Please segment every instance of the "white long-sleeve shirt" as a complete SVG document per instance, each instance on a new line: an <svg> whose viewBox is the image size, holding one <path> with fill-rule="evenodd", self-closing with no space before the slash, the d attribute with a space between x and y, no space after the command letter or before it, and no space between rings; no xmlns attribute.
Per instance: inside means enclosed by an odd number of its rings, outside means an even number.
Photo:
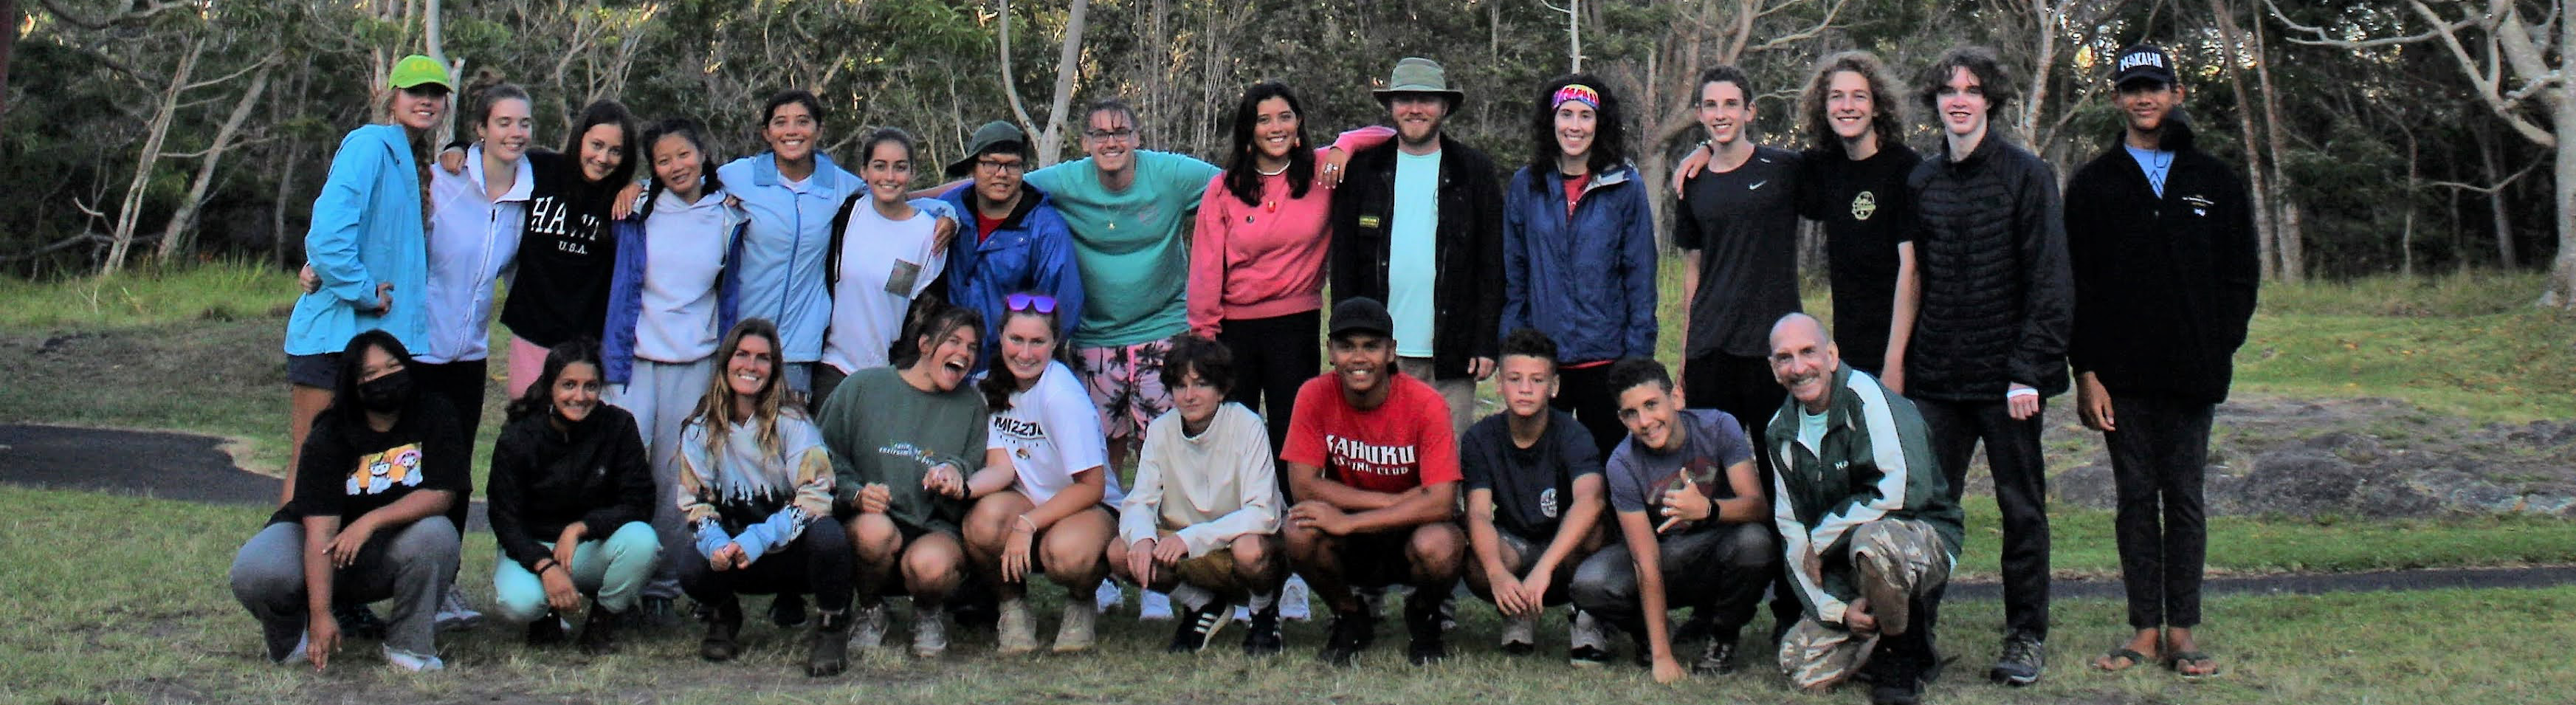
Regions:
<svg viewBox="0 0 2576 705"><path fill-rule="evenodd" d="M1185 434L1179 410L1167 412L1150 423L1133 484L1120 507L1120 538L1128 544L1157 536L1159 530L1169 529L1188 546L1188 556L1197 557L1225 546L1239 535L1277 533L1282 509L1272 452L1262 418L1236 402L1225 402L1217 409L1206 430L1194 437Z"/></svg>

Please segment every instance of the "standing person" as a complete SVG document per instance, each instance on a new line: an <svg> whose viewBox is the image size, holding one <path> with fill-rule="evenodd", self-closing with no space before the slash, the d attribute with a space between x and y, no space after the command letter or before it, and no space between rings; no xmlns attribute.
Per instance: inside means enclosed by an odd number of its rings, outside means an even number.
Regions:
<svg viewBox="0 0 2576 705"><path fill-rule="evenodd" d="M1463 102L1464 92L1450 88L1440 63L1409 56L1399 61L1375 96L1389 110L1397 135L1393 144L1364 149L1352 156L1346 185L1335 192L1331 217L1330 276L1335 303L1364 296L1382 302L1395 324L1385 337L1399 342L1397 366L1404 374L1431 385L1447 403L1453 437L1475 419L1475 386L1494 372L1504 289L1495 276L1503 267L1501 235L1504 206L1495 166L1485 154L1445 135L1441 125Z"/></svg>
<svg viewBox="0 0 2576 705"><path fill-rule="evenodd" d="M678 491L681 468L679 457L684 422L707 390L715 372L714 352L720 341L718 283L726 261L727 244L744 223L741 211L728 206L701 128L693 119L673 118L655 124L643 134L643 142L654 176L637 211L611 225L618 247L611 280L602 357L607 400L633 416L649 459L654 497L670 498ZM677 562L691 550L684 519L659 501L648 515L661 539L663 559L644 591L637 614L646 622L666 623L674 617L670 602L681 594Z"/></svg>
<svg viewBox="0 0 2576 705"><path fill-rule="evenodd" d="M2255 305L2259 273L2249 193L2230 165L2198 149L2180 107L2185 95L2168 52L2147 43L2121 51L2113 79L2125 126L2118 144L2078 170L2067 186L2066 232L2075 301L2071 346L2078 410L2087 426L2104 433L2113 461L2118 499L2117 534L2133 637L2094 662L2097 668L2116 671L2156 659L2185 678L2215 675L2218 663L2201 651L2193 633L2200 623L2199 594L2206 545L2202 484L2213 406L2226 398L2232 374L2232 353L2243 344Z"/></svg>
<svg viewBox="0 0 2576 705"><path fill-rule="evenodd" d="M391 332L379 329L356 333L338 356L330 405L318 415L298 460L305 465L291 479L288 500L236 554L228 576L234 597L261 623L266 658L276 663L305 659L321 670L341 644L342 631L333 606L392 599L394 603L382 650L389 663L412 672L443 669L435 644L434 614L458 567L460 538L446 511L470 491L470 459L465 456L465 435L442 399L415 391L406 348Z"/></svg>
<svg viewBox="0 0 2576 705"><path fill-rule="evenodd" d="M1071 232L1046 193L1024 183L1023 176L1033 160L1026 133L1008 121L994 120L976 129L964 156L945 167L949 177L973 176L972 182L948 188L940 197L960 212L972 214L976 240L949 249L947 269L950 302L978 310L986 327L977 364L981 370L994 356L1004 312L1004 299L1013 292L1030 291L1044 293L1069 310L1079 311L1085 296L1084 283L1077 270ZM1058 339L1070 339L1079 316L1060 316Z"/></svg>
<svg viewBox="0 0 2576 705"><path fill-rule="evenodd" d="M863 368L842 383L852 391L825 399L819 424L838 479L833 511L845 521L856 555L856 629L852 644L865 650L881 646L891 622L883 598L908 593L914 609L912 654L925 659L942 655L948 646L943 606L967 576L961 528L969 506L965 499L966 480L984 449L989 432L985 400L968 382L984 328L979 313L964 307L935 303L927 307L909 340L903 366Z"/></svg>
<svg viewBox="0 0 2576 705"><path fill-rule="evenodd" d="M532 100L519 86L497 82L473 91L466 116L476 141L465 150L462 173L431 169L433 211L426 251L428 258L426 340L411 369L423 392L444 398L470 436L480 426L489 378L489 328L496 286L503 272L514 264L535 184L534 160L525 158L532 140ZM450 519L462 522L461 511Z"/></svg>
<svg viewBox="0 0 2576 705"><path fill-rule="evenodd" d="M1297 502L1286 514L1284 536L1292 567L1325 599L1335 618L1318 658L1334 665L1350 665L1374 640L1377 615L1353 589L1405 584L1415 588L1402 613L1410 638L1407 660L1418 667L1447 658L1439 608L1454 586L1466 554L1465 535L1453 520L1461 476L1446 405L1439 391L1397 368L1396 324L1381 303L1365 296L1336 302L1327 335L1333 370L1303 384L1282 456Z"/></svg>
<svg viewBox="0 0 2576 705"><path fill-rule="evenodd" d="M1844 366L1819 321L1804 314L1789 314L1771 332L1775 376L1791 397L1776 413L1762 447L1775 458L1773 519L1784 543L1784 562L1794 577L1804 614L1780 644L1779 663L1797 686L1817 693L1868 670L1874 705L1913 705L1938 660L1932 640L1939 604L1962 541L1962 513L1933 464L1929 432L1915 406L1860 371Z"/></svg>
<svg viewBox="0 0 2576 705"><path fill-rule="evenodd" d="M1562 388L1556 344L1536 329L1520 328L1503 341L1498 387L1505 409L1472 425L1460 442L1461 468L1468 490L1465 526L1473 558L1464 574L1469 590L1494 603L1506 618L1500 647L1508 654L1527 654L1535 649L1537 622L1549 606L1569 603L1575 568L1605 544L1608 534L1600 520L1606 507L1602 462L1589 433L1570 413L1549 407ZM1569 661L1576 666L1595 666L1608 662L1607 641L1595 614L1575 610L1569 638Z"/></svg>
<svg viewBox="0 0 2576 705"><path fill-rule="evenodd" d="M533 647L562 640L562 616L579 607L584 592L593 596L577 645L583 652L597 656L617 651L612 635L621 614L634 607L661 551L649 520L654 510L652 478L643 442L632 415L600 399L604 383L598 345L584 337L550 348L538 382L509 408L510 416L495 444L486 496L490 523L504 559L496 563L493 579L498 608L505 619L528 624L528 643Z"/></svg>
<svg viewBox="0 0 2576 705"><path fill-rule="evenodd" d="M1288 571L1278 522L1282 507L1273 456L1259 415L1226 398L1237 379L1229 348L1208 338L1192 335L1176 339L1161 375L1175 398L1175 409L1154 420L1139 458L1134 488L1126 494L1119 511L1119 534L1107 549L1107 560L1118 577L1169 595L1186 610L1165 650L1171 654L1202 650L1231 616L1233 604L1245 604L1252 616L1242 647L1246 655L1272 655L1283 649L1277 601Z"/></svg>
<svg viewBox="0 0 2576 705"><path fill-rule="evenodd" d="M1687 303L1681 381L1686 398L1698 407L1720 409L1745 426L1749 437L1758 437L1783 394L1769 378L1767 335L1769 322L1799 309L1795 247L1798 214L1792 198L1800 191L1798 154L1756 144L1748 133L1757 115L1749 76L1734 66L1716 66L1700 74L1696 111L1707 136L1700 151L1709 155L1706 171L1684 182L1681 210L1672 221L1673 242L1684 251L1683 295ZM1767 475L1767 462L1757 461Z"/></svg>
<svg viewBox="0 0 2576 705"><path fill-rule="evenodd" d="M1609 452L1622 436L1615 395L1605 380L1610 363L1623 357L1653 357L1657 332L1657 250L1648 189L1627 160L1624 114L1616 97L1599 89L1600 78L1577 73L1551 81L1540 94L1531 128L1532 160L1512 176L1503 225L1504 301L1501 330L1534 328L1553 340L1564 357L1553 373L1563 381L1549 405L1573 413L1596 445L1596 458Z"/></svg>
<svg viewBox="0 0 2576 705"><path fill-rule="evenodd" d="M1663 366L1649 358L1629 358L1614 364L1610 377L1629 436L1611 453L1604 470L1620 539L1594 554L1575 570L1571 592L1576 607L1610 619L1631 637L1639 659L1658 682L1671 683L1686 675L1675 653L1668 610L1686 605L1708 616L1710 639L1689 672L1720 675L1737 671L1736 647L1741 628L1753 618L1764 588L1778 571L1779 555L1751 443L1740 424L1722 410L1685 408L1686 394L1676 390Z"/></svg>
<svg viewBox="0 0 2576 705"><path fill-rule="evenodd" d="M2048 163L1990 130L1990 115L2004 111L2019 94L2012 78L1990 50L1967 46L1946 52L1919 77L1916 98L1937 117L1943 140L1942 159L1923 162L1908 179L1918 210L1917 246L1923 290L1914 338L1906 348L1906 392L1925 418L1952 498L1960 494L1971 455L1982 440L1993 478L2003 529L2004 641L1990 679L2016 686L2034 683L2042 674L2048 621L2049 531L2045 505L2045 467L2039 444L2045 398L2067 390L2065 355L2072 309L2066 242L2056 180Z"/></svg>
<svg viewBox="0 0 2576 705"><path fill-rule="evenodd" d="M1188 321L1191 330L1227 346L1236 375L1227 398L1263 416L1272 448L1281 446L1298 388L1323 367L1319 335L1331 202L1350 152L1383 144L1394 132L1379 126L1345 132L1335 144L1309 150L1301 103L1285 84L1265 82L1248 87L1237 105L1232 126L1234 150L1224 172L1209 180L1201 197L1189 258Z"/></svg>
<svg viewBox="0 0 2576 705"><path fill-rule="evenodd" d="M284 344L290 387L289 456L280 504L292 500L305 438L317 415L333 402L342 349L356 333L383 328L407 346L426 344L426 218L429 214L428 167L434 133L448 107L452 83L444 67L425 56L410 55L394 64L386 97L389 122L358 127L343 137L312 212L312 223L305 237L306 265L316 273L313 287L298 298L288 322Z"/></svg>
<svg viewBox="0 0 2576 705"><path fill-rule="evenodd" d="M996 652L1007 655L1036 650L1035 623L1025 596L1031 574L1042 572L1070 592L1052 648L1056 652L1084 651L1094 646L1098 607L1093 598L1109 572L1104 553L1117 528L1110 508L1124 497L1114 473L1105 468L1104 440L1089 395L1071 369L1056 360L1058 317L1072 312L1041 293L1008 294L999 355L979 385L992 412L983 468L968 479L967 496L975 501L963 525L967 554L1000 597Z"/></svg>
<svg viewBox="0 0 2576 705"><path fill-rule="evenodd" d="M535 183L509 295L502 307L501 321L512 332L508 395L520 397L540 373L546 349L578 337L600 337L605 330L617 244L610 230L612 207L634 171L637 130L633 116L616 100L601 100L586 106L561 155L533 154Z"/></svg>
<svg viewBox="0 0 2576 705"><path fill-rule="evenodd" d="M1893 391L1904 392L1904 352L1913 330L1921 288L1912 238L1915 220L1906 181L1922 157L1903 143L1901 101L1885 66L1871 53L1850 50L1824 59L1800 100L1809 146L1802 154L1797 207L1801 216L1823 223L1836 345L1841 351L1840 362L1877 378Z"/></svg>
<svg viewBox="0 0 2576 705"><path fill-rule="evenodd" d="M707 661L726 662L740 653L737 637L743 618L737 594L812 593L822 613L810 637L805 673L816 678L844 671L851 624L848 608L854 566L849 537L832 512L836 476L818 431L799 406L785 403L776 328L764 319L752 318L732 326L717 354L724 367L686 423L682 444L683 472L676 506L689 523L696 550L679 564L681 585L691 598L707 608L707 630L698 652Z"/></svg>
<svg viewBox="0 0 2576 705"><path fill-rule="evenodd" d="M946 247L954 232L939 226L949 207L938 199L908 199L907 188L913 177L914 138L897 128L879 128L861 140L863 191L847 196L832 219L824 273L832 311L814 387L817 409L843 380L860 370L887 366L889 353L899 342L907 310L945 272Z"/></svg>

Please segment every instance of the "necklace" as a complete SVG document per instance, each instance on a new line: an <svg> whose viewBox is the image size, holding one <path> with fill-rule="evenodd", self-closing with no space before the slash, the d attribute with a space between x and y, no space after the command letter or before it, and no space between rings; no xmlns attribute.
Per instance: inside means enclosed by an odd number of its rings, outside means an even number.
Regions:
<svg viewBox="0 0 2576 705"><path fill-rule="evenodd" d="M1270 171L1265 171L1256 166L1254 171L1261 176L1276 176L1284 173L1290 167L1286 165L1282 165L1279 169Z"/></svg>

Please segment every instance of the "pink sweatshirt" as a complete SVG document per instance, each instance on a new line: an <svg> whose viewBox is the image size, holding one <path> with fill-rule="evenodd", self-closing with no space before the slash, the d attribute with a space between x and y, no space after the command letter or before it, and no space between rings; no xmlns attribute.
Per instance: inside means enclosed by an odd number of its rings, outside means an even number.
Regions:
<svg viewBox="0 0 2576 705"><path fill-rule="evenodd" d="M1268 318L1319 309L1329 237L1329 216L1333 189L1321 183L1313 184L1302 198L1293 198L1286 174L1261 177L1262 205L1247 205L1227 189L1223 172L1211 180L1201 199L1191 246L1186 315L1192 332L1213 337L1226 319ZM1334 145L1347 154L1383 144L1394 137L1392 128L1372 126L1341 133ZM1328 148L1317 150L1319 182L1322 162Z"/></svg>

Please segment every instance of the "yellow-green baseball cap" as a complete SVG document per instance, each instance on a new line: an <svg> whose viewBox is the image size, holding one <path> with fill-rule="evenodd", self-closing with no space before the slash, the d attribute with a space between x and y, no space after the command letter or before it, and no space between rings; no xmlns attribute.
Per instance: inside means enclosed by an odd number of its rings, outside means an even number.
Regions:
<svg viewBox="0 0 2576 705"><path fill-rule="evenodd" d="M444 89L453 90L446 68L427 56L415 54L403 57L395 64L390 73L390 86L397 89L407 89L433 84Z"/></svg>

